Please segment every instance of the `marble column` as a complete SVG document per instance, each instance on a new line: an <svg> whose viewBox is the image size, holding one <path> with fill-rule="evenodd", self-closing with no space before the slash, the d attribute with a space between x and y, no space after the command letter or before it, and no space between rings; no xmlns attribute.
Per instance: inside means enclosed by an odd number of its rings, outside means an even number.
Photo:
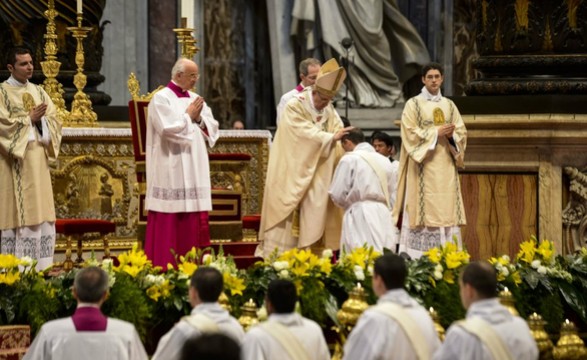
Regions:
<svg viewBox="0 0 587 360"><path fill-rule="evenodd" d="M130 96L127 85L127 80L130 73L134 73L141 84L143 93L150 91L148 80L149 76L148 71L149 60L148 51L148 11L147 2L140 0L113 0L106 2L103 18L111 23L105 27L103 44L104 50L101 72L105 77L105 81L98 89L111 95L112 99L111 106L127 106Z"/></svg>
<svg viewBox="0 0 587 360"><path fill-rule="evenodd" d="M148 55L149 63L148 67L149 71L149 89L155 88L160 85L165 85L169 82L171 75L171 70L177 58L177 43L175 33L171 30L178 26L178 9L176 1L168 1L148 0L148 13L149 23L148 30L149 38Z"/></svg>

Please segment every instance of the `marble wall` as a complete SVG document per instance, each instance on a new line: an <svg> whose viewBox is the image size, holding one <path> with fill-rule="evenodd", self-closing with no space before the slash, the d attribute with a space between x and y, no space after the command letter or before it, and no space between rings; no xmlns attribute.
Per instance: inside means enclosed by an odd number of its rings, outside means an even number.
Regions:
<svg viewBox="0 0 587 360"><path fill-rule="evenodd" d="M103 39L104 54L101 72L107 80L97 88L111 96L113 101L109 104L114 106L127 105L130 97L127 87L127 80L130 73L134 72L146 93L149 82L149 67L148 20L149 16L147 2L140 0L111 0L106 2L102 20L110 22L104 28Z"/></svg>

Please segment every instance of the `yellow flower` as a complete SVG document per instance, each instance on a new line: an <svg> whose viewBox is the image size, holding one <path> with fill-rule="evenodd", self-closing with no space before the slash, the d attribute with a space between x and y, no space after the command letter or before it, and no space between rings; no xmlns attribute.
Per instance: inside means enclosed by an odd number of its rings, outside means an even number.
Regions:
<svg viewBox="0 0 587 360"><path fill-rule="evenodd" d="M432 248L423 254L425 255L423 256L427 256L431 262L436 264L440 262L441 261L442 253L440 249L435 247L436 248Z"/></svg>
<svg viewBox="0 0 587 360"><path fill-rule="evenodd" d="M329 258L324 258L320 260L320 271L325 274L328 275L331 273L332 268L332 264Z"/></svg>
<svg viewBox="0 0 587 360"><path fill-rule="evenodd" d="M133 278L137 276L138 274L142 269L139 267L135 266L131 266L125 265L122 269L122 270L132 276Z"/></svg>
<svg viewBox="0 0 587 360"><path fill-rule="evenodd" d="M534 256L536 251L536 240L533 238L520 244L520 250L517 255L517 259L525 262L529 264L534 260Z"/></svg>
<svg viewBox="0 0 587 360"><path fill-rule="evenodd" d="M522 281L520 275L518 271L516 271L511 274L512 279L516 285L522 284L521 283Z"/></svg>
<svg viewBox="0 0 587 360"><path fill-rule="evenodd" d="M536 252L542 256L543 263L544 262L548 264L551 263L554 252L554 248L552 242L548 240L543 240L540 244Z"/></svg>
<svg viewBox="0 0 587 360"><path fill-rule="evenodd" d="M443 276L443 280L450 284L454 284L454 275L453 271L450 271L448 270L444 272Z"/></svg>
<svg viewBox="0 0 587 360"><path fill-rule="evenodd" d="M169 279L166 279L164 282L159 285L162 297L165 298L169 297L171 295L171 291L175 286L171 284L170 285Z"/></svg>
<svg viewBox="0 0 587 360"><path fill-rule="evenodd" d="M5 284L9 285L9 286L14 284L14 283L20 279L20 273L18 272L10 272L6 273L0 273L0 284L4 283Z"/></svg>
<svg viewBox="0 0 587 360"><path fill-rule="evenodd" d="M448 269L453 269L457 268L461 266L465 263L468 262L468 256L464 256L464 252L451 252L446 255L446 265Z"/></svg>
<svg viewBox="0 0 587 360"><path fill-rule="evenodd" d="M229 273L224 273L223 275L224 283L224 287L229 290L231 291L231 295L242 295L246 287L244 284L244 279L234 276Z"/></svg>
<svg viewBox="0 0 587 360"><path fill-rule="evenodd" d="M21 261L15 256L10 254L0 254L0 268L7 269L11 269L16 267L19 265L21 265Z"/></svg>
<svg viewBox="0 0 587 360"><path fill-rule="evenodd" d="M154 285L149 288L146 291L147 296L155 301L159 301L158 300L161 295L159 288L157 285Z"/></svg>
<svg viewBox="0 0 587 360"><path fill-rule="evenodd" d="M180 271L188 276L192 276L192 275L195 271L197 269L197 265L195 263L189 262L185 262L178 265L179 272Z"/></svg>

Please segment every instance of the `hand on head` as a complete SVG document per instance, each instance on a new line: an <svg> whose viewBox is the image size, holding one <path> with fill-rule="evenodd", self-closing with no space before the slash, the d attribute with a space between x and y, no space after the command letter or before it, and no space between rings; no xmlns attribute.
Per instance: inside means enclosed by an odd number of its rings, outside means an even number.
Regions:
<svg viewBox="0 0 587 360"><path fill-rule="evenodd" d="M186 111L192 120L193 121L198 121L200 118L201 112L203 108L204 102L204 98L200 96L199 96L189 105Z"/></svg>
<svg viewBox="0 0 587 360"><path fill-rule="evenodd" d="M354 129L353 125L348 127L346 127L339 130L334 134L334 140L340 140L343 136L348 134L350 130Z"/></svg>
<svg viewBox="0 0 587 360"><path fill-rule="evenodd" d="M41 119L45 114L47 109L47 105L43 103L34 107L30 110L29 115L31 119L31 121L36 122L40 121Z"/></svg>

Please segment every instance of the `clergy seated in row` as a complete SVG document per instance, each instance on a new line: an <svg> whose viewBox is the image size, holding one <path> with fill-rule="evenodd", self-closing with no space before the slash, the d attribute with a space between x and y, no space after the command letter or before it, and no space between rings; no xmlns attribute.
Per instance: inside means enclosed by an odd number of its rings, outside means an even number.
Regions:
<svg viewBox="0 0 587 360"><path fill-rule="evenodd" d="M330 360L330 354L322 330L318 324L313 321L303 317L294 311L297 300L297 291L295 285L289 280L276 279L269 283L265 301L266 310L269 315L268 320L250 329L245 336L242 347L242 360L271 360L275 359L286 360L302 359L315 360Z"/></svg>
<svg viewBox="0 0 587 360"><path fill-rule="evenodd" d="M217 269L210 267L199 267L191 277L189 291L189 298L193 309L190 315L184 317L166 334L160 340L152 360L177 360L181 359L182 346L189 340L209 333L219 333L230 337L237 345L241 343L244 336L243 327L228 312L219 305L218 299L223 289L223 276Z"/></svg>
<svg viewBox="0 0 587 360"><path fill-rule="evenodd" d="M360 359L366 360L373 359L430 359L440 345L440 341L435 329L434 324L427 310L408 294L404 288L408 270L404 259L397 254L387 253L375 260L372 282L373 290L379 299L376 305L370 308L363 313L349 336L344 348L344 358L349 360Z"/></svg>
<svg viewBox="0 0 587 360"><path fill-rule="evenodd" d="M448 329L444 343L434 356L434 360L453 359L478 359L482 360L503 359L533 360L538 359L538 349L527 324L522 318L512 315L499 301L497 297L497 276L494 268L488 262L472 262L466 266L462 273L459 281L461 301L467 312L465 320L455 323Z"/></svg>
<svg viewBox="0 0 587 360"><path fill-rule="evenodd" d="M107 273L100 268L91 266L80 270L75 276L73 290L73 296L77 301L77 308L72 317L50 321L43 325L24 357L25 360L33 360L56 359L62 360L95 359L144 360L149 359L133 324L104 316L100 309L108 295L109 282Z"/></svg>

